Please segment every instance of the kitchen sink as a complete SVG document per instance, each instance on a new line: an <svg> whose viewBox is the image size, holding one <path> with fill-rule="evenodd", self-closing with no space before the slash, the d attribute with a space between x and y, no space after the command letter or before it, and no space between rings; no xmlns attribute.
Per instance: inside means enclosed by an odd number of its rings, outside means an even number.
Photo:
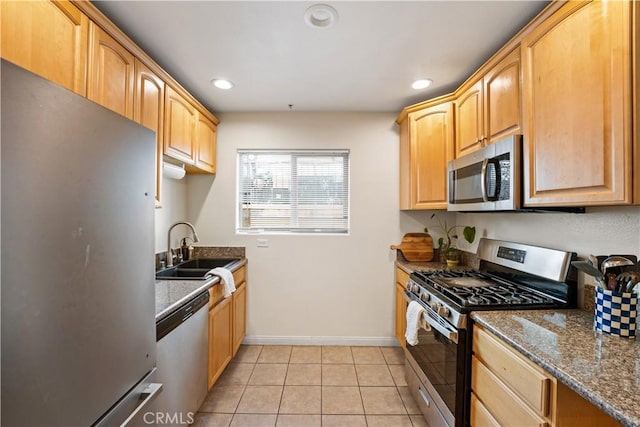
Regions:
<svg viewBox="0 0 640 427"><path fill-rule="evenodd" d="M212 276L207 274L210 270L217 267L226 267L240 260L239 258L218 258L214 259L198 259L186 261L169 268L156 271L156 279L171 280L200 280L207 279Z"/></svg>
<svg viewBox="0 0 640 427"><path fill-rule="evenodd" d="M183 262L177 265L178 268L193 269L205 269L209 270L214 268L227 266L239 260L239 258L222 258L208 259L195 259Z"/></svg>

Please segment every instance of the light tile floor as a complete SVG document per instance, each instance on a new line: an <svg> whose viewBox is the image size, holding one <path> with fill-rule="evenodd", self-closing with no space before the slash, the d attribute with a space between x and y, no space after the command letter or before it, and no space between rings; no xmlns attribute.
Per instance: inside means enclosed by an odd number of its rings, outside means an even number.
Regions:
<svg viewBox="0 0 640 427"><path fill-rule="evenodd" d="M202 427L224 426L279 427L289 426L298 427L332 426L349 427L353 426L374 427L426 427L426 423L408 389L404 376L404 355L399 347L298 346L243 346L209 393L196 416L193 426Z"/></svg>

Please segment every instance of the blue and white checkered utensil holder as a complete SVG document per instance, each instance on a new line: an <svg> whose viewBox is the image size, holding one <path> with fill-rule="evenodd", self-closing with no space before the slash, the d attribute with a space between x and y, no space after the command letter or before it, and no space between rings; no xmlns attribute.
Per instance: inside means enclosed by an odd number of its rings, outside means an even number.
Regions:
<svg viewBox="0 0 640 427"><path fill-rule="evenodd" d="M616 292L597 288L595 296L595 308L594 329L601 331L608 334L631 338L635 338L636 330L637 306L638 295L634 293L628 293Z"/></svg>

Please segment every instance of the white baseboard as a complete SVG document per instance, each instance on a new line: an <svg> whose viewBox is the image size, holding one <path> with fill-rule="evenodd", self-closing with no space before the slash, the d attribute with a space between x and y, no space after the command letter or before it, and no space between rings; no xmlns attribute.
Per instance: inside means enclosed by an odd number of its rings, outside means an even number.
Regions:
<svg viewBox="0 0 640 427"><path fill-rule="evenodd" d="M242 344L253 345L332 345L355 346L399 346L395 337L352 337L330 336L268 336L246 335Z"/></svg>

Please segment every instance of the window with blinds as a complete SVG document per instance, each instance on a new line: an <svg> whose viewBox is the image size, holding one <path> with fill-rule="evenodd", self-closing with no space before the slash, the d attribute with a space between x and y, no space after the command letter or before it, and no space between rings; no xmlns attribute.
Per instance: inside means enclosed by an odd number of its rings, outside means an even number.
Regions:
<svg viewBox="0 0 640 427"><path fill-rule="evenodd" d="M294 233L327 233L346 234L349 230L349 150L339 150L287 151L283 150L238 150L238 180L239 186L237 228L237 232Z"/></svg>

